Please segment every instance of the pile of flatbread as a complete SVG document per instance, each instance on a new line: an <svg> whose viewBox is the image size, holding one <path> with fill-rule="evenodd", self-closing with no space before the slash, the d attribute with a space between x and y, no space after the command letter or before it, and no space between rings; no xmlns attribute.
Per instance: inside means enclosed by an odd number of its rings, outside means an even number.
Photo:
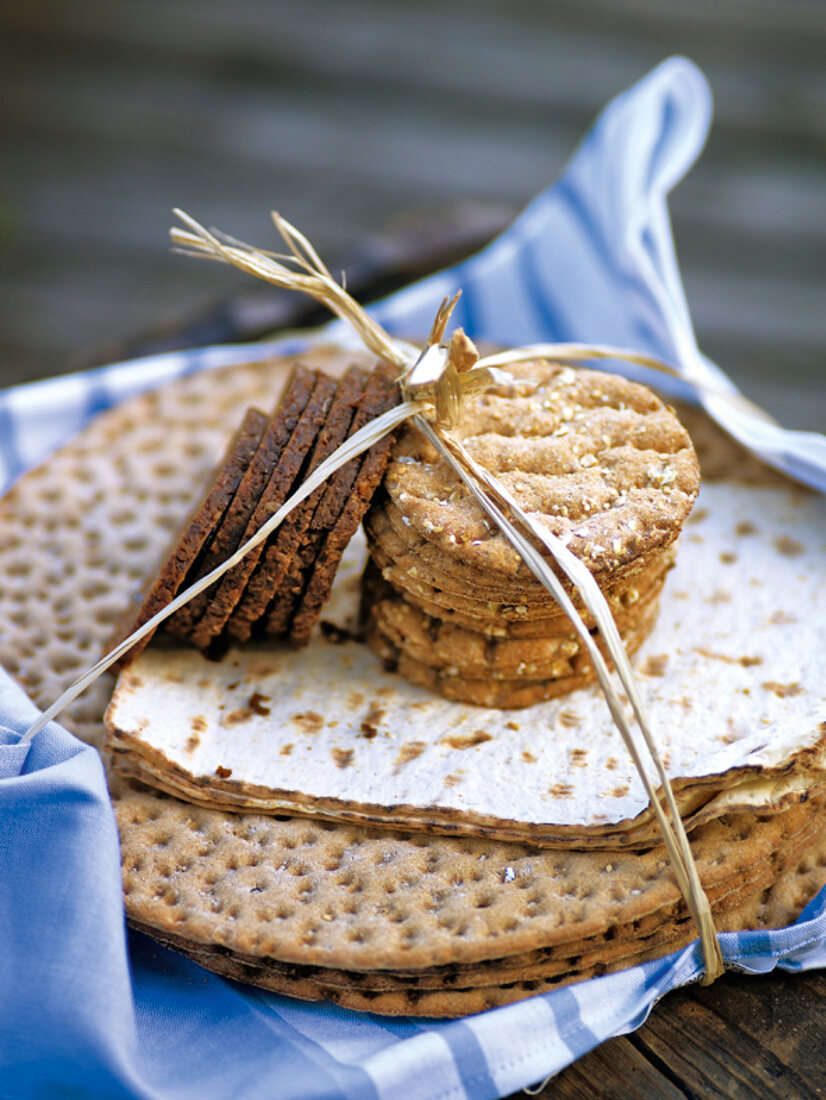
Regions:
<svg viewBox="0 0 826 1100"><path fill-rule="evenodd" d="M667 953L696 938L634 769L596 687L520 711L498 711L449 702L388 673L353 633L364 546L353 540L312 645L298 652L268 642L230 650L219 663L158 638L114 682L103 677L64 716L65 725L100 747L109 696L107 755L123 850L124 889L129 922L221 973L285 993L387 1013L462 1015ZM825 510L823 499L768 476L698 418L689 425L707 477L661 600L660 618L633 662L720 931L788 924L826 881L826 687L821 656L826 651ZM4 533L0 661L43 707L98 657L132 593L152 567L249 404L271 405L291 365L277 361L201 373L129 401L98 418L65 448L22 479L0 504ZM308 366L340 374L358 355L322 348L302 357Z"/></svg>

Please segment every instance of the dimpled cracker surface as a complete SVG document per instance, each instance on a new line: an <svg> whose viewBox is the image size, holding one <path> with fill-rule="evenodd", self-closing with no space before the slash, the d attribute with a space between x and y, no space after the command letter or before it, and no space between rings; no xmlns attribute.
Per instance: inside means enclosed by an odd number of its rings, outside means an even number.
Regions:
<svg viewBox="0 0 826 1100"><path fill-rule="evenodd" d="M630 930L631 943L617 944L624 931L613 925L610 942L601 937L486 963L429 968L416 971L348 971L297 964L289 965L272 958L245 954L226 948L203 945L176 934L151 928L142 929L218 973L237 980L251 982L294 997L332 1000L346 1007L376 1012L438 1016L459 1016L477 1012L581 980L619 970L673 951L695 938L691 923L684 916L668 921L659 921L654 932L652 919L635 921ZM799 844L781 870L772 867L773 881L765 887L731 894L725 905L714 904L716 926L719 931L778 928L793 922L808 902L826 885L826 831L821 820L817 828L806 830L802 855Z"/></svg>
<svg viewBox="0 0 826 1100"><path fill-rule="evenodd" d="M612 943L590 952L584 943L570 946L558 969L545 965L546 976L540 970L515 972L491 965L488 972L495 984L481 982L473 987L465 984L468 968L446 966L440 987L411 973L406 983L391 984L382 972L338 972L300 965L292 967L271 959L241 954L224 947L205 946L180 936L144 929L212 970L239 981L247 981L297 998L332 1000L344 1007L393 1015L464 1016L592 977L614 972L675 950L695 937L690 922L684 919L668 922L671 934L652 944L656 936L639 938L639 950L627 955L614 951ZM821 824L820 831L809 837L806 855L796 854L770 885L733 901L724 911L715 906L716 924L720 932L778 928L793 923L807 903L826 885L826 832ZM584 949L580 956L569 954L575 947ZM483 976L486 963L475 968Z"/></svg>
<svg viewBox="0 0 826 1100"><path fill-rule="evenodd" d="M507 390L494 391L466 400L461 423L454 432L474 459L497 476L530 515L565 542L596 576L605 572L616 578L634 561L671 544L693 505L699 486L699 468L689 436L676 417L649 390L616 376L540 362L508 365L517 382ZM527 576L529 571L501 533L492 532L479 505L426 440L410 426L399 441L385 481L392 500L420 534L457 561L501 574Z"/></svg>
<svg viewBox="0 0 826 1100"><path fill-rule="evenodd" d="M138 792L115 803L123 839L124 883L128 913L153 928L244 954L273 957L285 962L353 970L396 970L497 959L539 948L611 937L611 929L656 915L660 925L685 913L663 846L644 853L552 852L479 840L403 835L298 819L278 821L256 814L227 815ZM780 871L797 835L817 818L818 808L811 802L761 820L752 814L736 814L700 827L691 840L700 875L712 900L742 887L765 862Z"/></svg>

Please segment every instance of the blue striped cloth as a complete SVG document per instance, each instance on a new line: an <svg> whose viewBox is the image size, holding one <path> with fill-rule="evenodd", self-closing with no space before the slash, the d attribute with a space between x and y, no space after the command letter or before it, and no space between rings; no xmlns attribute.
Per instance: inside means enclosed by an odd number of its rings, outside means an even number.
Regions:
<svg viewBox="0 0 826 1100"><path fill-rule="evenodd" d="M460 1021L394 1020L291 1000L225 981L124 927L116 831L98 755L52 722L25 752L15 742L37 713L23 692L0 670L0 1097L87 1096L174 1100L341 1098L349 1100L461 1100L500 1097L553 1074L598 1043L638 1027L659 997L702 973L699 944L661 960ZM428 330L439 299L460 285L464 291L459 320L472 336L511 345L562 339L597 341L646 350L680 365L687 394L712 381L718 393L733 389L724 375L697 351L673 253L664 195L695 160L711 119L708 89L696 67L673 58L606 108L557 185L539 197L500 239L474 259L388 299L374 310L384 325L400 334ZM194 371L301 349L306 340L245 348L217 348L165 355L16 389L0 395L0 485L9 482L79 430L93 414L136 392ZM797 970L826 964L826 890L789 929L722 935L724 959L746 971ZM710 410L765 457L819 485L826 468L822 437L758 427L718 397ZM347 337L336 324L324 333Z"/></svg>

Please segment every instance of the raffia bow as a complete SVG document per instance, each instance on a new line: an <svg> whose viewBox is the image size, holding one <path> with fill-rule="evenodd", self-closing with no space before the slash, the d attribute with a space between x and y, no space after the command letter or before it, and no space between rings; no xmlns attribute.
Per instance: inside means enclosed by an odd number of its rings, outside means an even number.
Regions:
<svg viewBox="0 0 826 1100"><path fill-rule="evenodd" d="M712 918L668 777L655 743L635 679L609 607L589 570L562 542L529 516L501 483L473 460L451 430L461 421L463 398L512 379L501 367L509 362L548 358L571 362L600 358L624 360L673 375L677 371L656 359L623 349L577 344L539 345L480 358L472 341L459 328L444 342L445 332L459 294L442 302L423 350L393 340L332 277L307 238L276 213L272 218L289 252L277 253L260 250L214 230L208 230L180 210L175 212L187 228L170 231L178 252L227 263L282 288L302 291L325 305L353 328L366 348L398 369L403 399L399 405L362 428L319 465L282 507L231 557L179 595L72 684L23 735L22 742L28 742L88 686L168 617L235 566L247 553L269 537L294 508L340 467L409 419L447 461L538 580L566 612L589 653L610 712L637 769L655 813L679 887L700 934L705 966L703 982L710 985L723 971L723 961ZM549 562L549 557L574 584L602 634L660 784L659 794L647 773L626 711L614 686L606 661Z"/></svg>

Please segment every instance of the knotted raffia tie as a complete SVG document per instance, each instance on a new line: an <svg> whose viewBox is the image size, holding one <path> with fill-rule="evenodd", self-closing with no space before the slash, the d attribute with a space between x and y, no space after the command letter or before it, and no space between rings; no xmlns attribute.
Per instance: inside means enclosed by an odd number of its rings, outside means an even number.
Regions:
<svg viewBox="0 0 826 1100"><path fill-rule="evenodd" d="M67 689L24 734L21 744L27 742L136 643L237 564L251 550L269 537L293 510L340 467L408 420L428 439L463 482L535 576L568 615L589 654L612 717L635 764L657 818L679 888L700 934L705 968L703 983L709 984L724 971L708 898L704 893L668 777L653 738L631 667L608 605L589 570L564 544L525 512L502 484L474 461L451 431L461 422L464 398L512 380L502 366L510 362L546 357L571 362L595 358L623 359L674 375L674 369L650 357L621 349L582 345L545 345L499 353L481 360L471 340L459 329L445 342L445 331L459 295L442 303L423 351L393 340L333 278L307 239L278 215L272 215L289 253L281 254L262 251L204 227L177 210L187 229L172 229L172 239L182 252L231 264L279 287L301 291L326 305L353 328L366 348L398 369L403 402L356 432L318 467L272 517L228 559L186 590L118 645ZM606 662L549 560L571 580L600 629L661 788L659 793L647 773L631 722L614 686Z"/></svg>

